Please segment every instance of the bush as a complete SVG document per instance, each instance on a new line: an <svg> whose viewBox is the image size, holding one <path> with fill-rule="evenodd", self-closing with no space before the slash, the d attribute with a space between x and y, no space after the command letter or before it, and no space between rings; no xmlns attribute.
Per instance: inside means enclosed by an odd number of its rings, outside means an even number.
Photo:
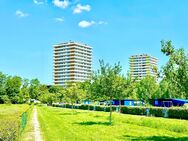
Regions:
<svg viewBox="0 0 188 141"><path fill-rule="evenodd" d="M121 111L122 113L127 114L140 115L146 115L146 107L132 107L122 106Z"/></svg>
<svg viewBox="0 0 188 141"><path fill-rule="evenodd" d="M147 115L146 109L147 110L148 108L148 116L163 117L175 118L180 119L188 119L188 109L180 107L165 108L161 107L147 107L133 106L122 106L121 109L121 113L125 114L140 115ZM89 106L89 110L101 111L108 112L110 111L110 107L108 106L103 106L85 105L76 105L76 107L77 109L88 110L88 106ZM71 108L73 107L69 104L64 104L63 106L61 105L55 104L52 106L56 107ZM112 106L112 111L116 111L116 108L119 106Z"/></svg>
<svg viewBox="0 0 188 141"><path fill-rule="evenodd" d="M173 118L184 119L188 119L188 109L184 108L170 108L168 112L169 116L169 118Z"/></svg>

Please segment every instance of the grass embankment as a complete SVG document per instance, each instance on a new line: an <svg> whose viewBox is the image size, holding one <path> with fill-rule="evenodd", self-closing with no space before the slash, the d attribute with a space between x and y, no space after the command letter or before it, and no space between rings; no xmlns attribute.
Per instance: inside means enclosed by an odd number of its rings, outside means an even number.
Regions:
<svg viewBox="0 0 188 141"><path fill-rule="evenodd" d="M19 138L20 134L21 118L22 114L29 108L29 105L7 105L4 104L0 105L0 141L3 140L17 140Z"/></svg>
<svg viewBox="0 0 188 141"><path fill-rule="evenodd" d="M111 126L109 125L108 120L109 113L89 111L77 110L77 112L72 112L72 110L68 109L49 107L38 107L38 115L42 133L44 137L45 141L105 141L109 141L130 140L134 140L134 141L138 140L167 141L165 140L172 141L188 141L188 121L184 120L170 119L150 117L139 116L129 115L123 114L113 113L113 125Z"/></svg>

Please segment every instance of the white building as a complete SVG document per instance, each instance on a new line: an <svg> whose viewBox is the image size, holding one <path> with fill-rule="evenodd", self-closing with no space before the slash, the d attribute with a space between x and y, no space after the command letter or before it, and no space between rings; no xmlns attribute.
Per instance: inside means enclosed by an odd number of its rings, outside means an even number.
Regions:
<svg viewBox="0 0 188 141"><path fill-rule="evenodd" d="M54 48L54 84L56 85L65 86L66 82L82 82L90 78L92 69L92 47L88 46L88 45L70 41L71 42L68 42L57 44L53 46Z"/></svg>
<svg viewBox="0 0 188 141"><path fill-rule="evenodd" d="M138 55L133 55L129 58L130 66L130 74L132 77L138 79L136 80L140 80L148 75L152 76L156 78L157 78L157 60L158 62L157 58L151 56L146 54L142 54Z"/></svg>

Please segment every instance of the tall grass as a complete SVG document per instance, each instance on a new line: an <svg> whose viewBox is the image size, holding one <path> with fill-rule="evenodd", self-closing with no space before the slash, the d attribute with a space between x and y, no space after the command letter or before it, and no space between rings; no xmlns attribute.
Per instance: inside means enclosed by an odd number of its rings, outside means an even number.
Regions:
<svg viewBox="0 0 188 141"><path fill-rule="evenodd" d="M6 141L18 140L20 136L21 126L21 117L22 113L26 111L29 107L28 105L6 105L2 104L4 105L0 105L0 141L3 141L8 140Z"/></svg>

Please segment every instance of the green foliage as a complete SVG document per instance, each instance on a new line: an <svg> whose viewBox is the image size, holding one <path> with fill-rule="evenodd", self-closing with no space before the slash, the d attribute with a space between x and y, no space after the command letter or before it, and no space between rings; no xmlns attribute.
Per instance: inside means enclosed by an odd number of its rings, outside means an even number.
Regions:
<svg viewBox="0 0 188 141"><path fill-rule="evenodd" d="M170 41L166 41L162 40L161 43L161 52L162 52L167 56L168 56L174 53L174 46L172 45L172 41L168 40Z"/></svg>
<svg viewBox="0 0 188 141"><path fill-rule="evenodd" d="M13 103L19 103L20 100L21 102L21 98L19 94L20 94L20 91L22 83L22 79L20 77L16 76L12 77L9 77L7 80L5 88L6 89L6 93L8 96L12 104Z"/></svg>
<svg viewBox="0 0 188 141"><path fill-rule="evenodd" d="M65 99L66 101L71 103L72 105L78 101L83 99L85 96L85 91L83 91L80 87L80 83L67 83L67 86L65 94Z"/></svg>
<svg viewBox="0 0 188 141"><path fill-rule="evenodd" d="M167 88L169 92L171 97L176 98L188 98L188 72L187 74L188 66L188 56L185 52L183 48L177 49L174 48L171 41L162 41L161 43L162 49L161 49L164 54L169 57L169 60L163 68L163 76L165 80L165 81L169 83Z"/></svg>
<svg viewBox="0 0 188 141"><path fill-rule="evenodd" d="M170 108L168 112L169 113L169 117L172 118L184 119L188 119L188 109L186 108Z"/></svg>
<svg viewBox="0 0 188 141"><path fill-rule="evenodd" d="M54 94L56 98L55 97L56 101L61 102L63 101L66 91L64 87L60 86L53 86L53 85L48 89L49 93L50 93Z"/></svg>
<svg viewBox="0 0 188 141"><path fill-rule="evenodd" d="M100 60L100 69L97 71L95 73L92 78L93 83L92 81L93 88L92 89L92 93L97 99L108 100L112 101L113 99L117 98L117 94L119 96L123 89L122 85L123 81L121 77L121 72L122 68L118 62L118 64L114 64L114 66L110 66L109 64L105 64L103 60ZM109 121L111 124L112 120L112 104L110 101L110 114Z"/></svg>
<svg viewBox="0 0 188 141"><path fill-rule="evenodd" d="M38 79L32 79L30 82L29 92L30 94L30 98L33 99L37 99L37 98L39 95L39 89L40 83Z"/></svg>
<svg viewBox="0 0 188 141"><path fill-rule="evenodd" d="M6 75L4 75L1 71L0 74L0 103L4 103L4 99L7 100L5 99L7 98L3 98L6 93L5 89L6 79L7 79Z"/></svg>
<svg viewBox="0 0 188 141"><path fill-rule="evenodd" d="M158 88L158 84L156 82L155 78L154 78L150 76L147 76L141 80L137 85L137 95L138 99L144 100L145 103L149 103L149 100L153 98L156 98L156 96Z"/></svg>

